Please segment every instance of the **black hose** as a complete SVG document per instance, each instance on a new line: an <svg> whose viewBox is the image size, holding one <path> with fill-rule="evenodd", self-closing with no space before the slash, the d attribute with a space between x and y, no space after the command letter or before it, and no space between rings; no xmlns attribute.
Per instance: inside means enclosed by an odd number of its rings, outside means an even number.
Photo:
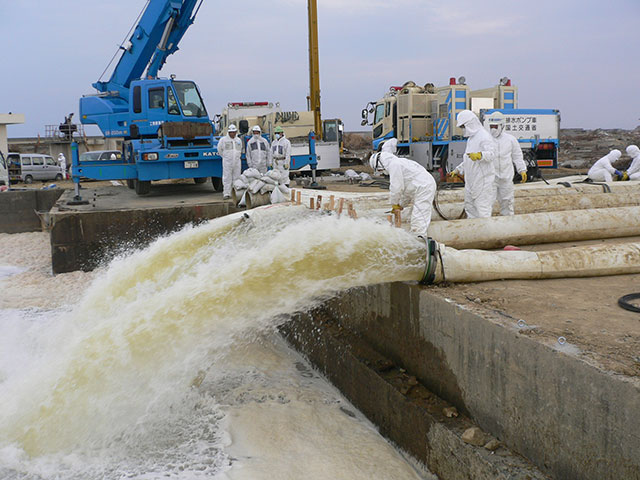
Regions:
<svg viewBox="0 0 640 480"><path fill-rule="evenodd" d="M640 313L640 307L634 305L629 302L635 300L640 300L640 293L633 293L629 294L623 296L618 299L618 305L624 309L633 312Z"/></svg>
<svg viewBox="0 0 640 480"><path fill-rule="evenodd" d="M440 183L436 191L433 204L436 211L444 220L452 220L461 219L465 217L465 210L463 209L460 215L456 218L449 218L444 215L440 208L440 205L438 199L439 194L440 190L450 190L462 188L464 187L464 183Z"/></svg>

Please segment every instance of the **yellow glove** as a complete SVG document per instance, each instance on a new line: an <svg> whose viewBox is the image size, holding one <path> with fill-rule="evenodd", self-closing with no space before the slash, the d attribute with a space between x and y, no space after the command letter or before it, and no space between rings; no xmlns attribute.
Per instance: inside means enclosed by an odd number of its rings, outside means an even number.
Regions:
<svg viewBox="0 0 640 480"><path fill-rule="evenodd" d="M521 177L521 183L526 183L527 179L527 173L528 172L524 171L520 173Z"/></svg>
<svg viewBox="0 0 640 480"><path fill-rule="evenodd" d="M482 157L482 153L480 152L476 152L474 153L469 153L468 156L472 161L476 161L481 159Z"/></svg>
<svg viewBox="0 0 640 480"><path fill-rule="evenodd" d="M392 213L396 211L400 211L403 210L403 207L399 205L396 204L392 206Z"/></svg>
<svg viewBox="0 0 640 480"><path fill-rule="evenodd" d="M629 180L629 176L627 171L624 171L622 175L621 180L624 181Z"/></svg>

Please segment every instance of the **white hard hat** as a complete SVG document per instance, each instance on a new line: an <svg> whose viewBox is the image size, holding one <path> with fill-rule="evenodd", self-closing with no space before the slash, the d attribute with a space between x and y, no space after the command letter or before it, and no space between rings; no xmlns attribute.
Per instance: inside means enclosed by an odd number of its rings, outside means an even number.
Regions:
<svg viewBox="0 0 640 480"><path fill-rule="evenodd" d="M256 125L252 127L252 132L258 131L257 132L261 133L261 128L257 125Z"/></svg>
<svg viewBox="0 0 640 480"><path fill-rule="evenodd" d="M488 123L490 125L504 125L505 121L505 117L502 112L497 111L492 113L487 117Z"/></svg>
<svg viewBox="0 0 640 480"><path fill-rule="evenodd" d="M230 124L228 128L228 132L237 132L237 126L236 128L235 124Z"/></svg>
<svg viewBox="0 0 640 480"><path fill-rule="evenodd" d="M472 111L468 110L463 110L457 114L457 126L460 127L465 124L477 117L476 116Z"/></svg>
<svg viewBox="0 0 640 480"><path fill-rule="evenodd" d="M369 160L370 167L371 167L374 173L378 171L383 169L383 168L379 160L379 158L381 154L381 152L377 152L372 155L371 156Z"/></svg>

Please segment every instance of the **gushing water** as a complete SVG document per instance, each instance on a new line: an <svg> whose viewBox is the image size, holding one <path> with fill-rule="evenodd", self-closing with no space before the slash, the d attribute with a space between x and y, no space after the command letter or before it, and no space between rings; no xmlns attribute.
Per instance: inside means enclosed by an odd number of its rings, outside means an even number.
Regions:
<svg viewBox="0 0 640 480"><path fill-rule="evenodd" d="M36 313L16 314L28 318L30 335L16 340L15 355L26 355L18 368L3 356L0 372L0 466L30 461L37 473L47 471L46 463L64 456L66 466L81 462L88 478L87 458L144 451L141 470L146 462L159 463L166 431L184 432L183 440L170 448L212 462L224 454L212 444L225 445L225 433L216 427L223 416L215 398L196 392L205 377L223 379L221 370L237 347L259 339L287 319L287 315L306 309L341 290L368 284L419 279L423 269L423 243L405 231L363 219L356 221L311 213L300 207L275 207L252 212L249 219L236 213L158 240L148 248L115 260L88 288L79 304L41 319ZM191 462L192 472L204 472L208 467ZM100 475L118 478L119 471L106 472L102 466ZM185 471L165 465L163 472ZM185 411L198 411L197 421ZM91 452L79 459L79 452Z"/></svg>

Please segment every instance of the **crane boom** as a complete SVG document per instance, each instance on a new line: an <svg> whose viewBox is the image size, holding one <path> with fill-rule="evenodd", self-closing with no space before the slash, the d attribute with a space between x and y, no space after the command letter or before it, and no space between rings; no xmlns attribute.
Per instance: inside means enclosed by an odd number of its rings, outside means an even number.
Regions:
<svg viewBox="0 0 640 480"><path fill-rule="evenodd" d="M139 21L135 27L127 45L122 47L123 52L109 80L105 82L99 81L92 85L100 92L116 93L120 98L128 98L128 93L131 82L141 78L147 69L146 78L156 78L158 73L164 64L168 56L178 50L178 44L193 21L203 0L149 0Z"/></svg>

